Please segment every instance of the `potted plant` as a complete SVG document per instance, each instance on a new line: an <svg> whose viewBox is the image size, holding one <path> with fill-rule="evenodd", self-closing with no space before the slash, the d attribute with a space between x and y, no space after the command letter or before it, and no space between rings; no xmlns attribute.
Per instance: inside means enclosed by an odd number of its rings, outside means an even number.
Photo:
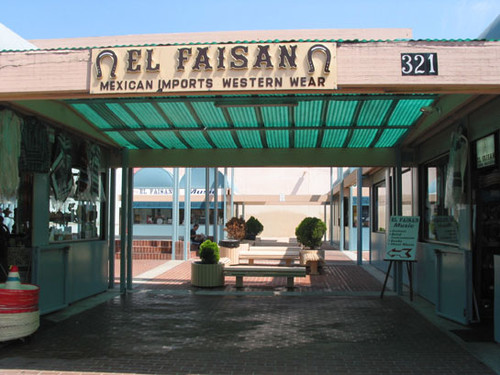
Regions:
<svg viewBox="0 0 500 375"><path fill-rule="evenodd" d="M201 261L191 263L191 282L193 286L204 287L215 287L224 285L224 276L223 271L224 265L219 262L220 257L219 252L219 247L217 243L207 240L200 245L199 254Z"/></svg>
<svg viewBox="0 0 500 375"><path fill-rule="evenodd" d="M314 217L307 217L302 220L298 227L296 228L295 233L298 242L303 245L303 247L311 249L315 249L321 246L323 237L326 231L326 226L324 222L318 218Z"/></svg>
<svg viewBox="0 0 500 375"><path fill-rule="evenodd" d="M249 240L255 240L257 235L258 235L264 230L263 226L260 221L253 216L251 216L246 222L246 236L245 238Z"/></svg>
<svg viewBox="0 0 500 375"><path fill-rule="evenodd" d="M225 229L227 232L230 239L238 240L239 241L245 238L246 232L246 225L245 220L241 218L233 217L226 223L226 227Z"/></svg>
<svg viewBox="0 0 500 375"><path fill-rule="evenodd" d="M312 217L307 217L301 221L295 232L298 242L302 245L303 249L300 250L300 264L309 267L311 274L318 274L318 266L324 262L324 251L320 249L323 237L326 231L326 224L318 218Z"/></svg>
<svg viewBox="0 0 500 375"><path fill-rule="evenodd" d="M219 243L221 247L221 256L225 257L230 259L230 264L238 264L239 262L240 241L245 238L246 232L246 225L245 220L241 218L233 217L226 224L226 228L224 229L227 233L229 239L225 240L221 240Z"/></svg>

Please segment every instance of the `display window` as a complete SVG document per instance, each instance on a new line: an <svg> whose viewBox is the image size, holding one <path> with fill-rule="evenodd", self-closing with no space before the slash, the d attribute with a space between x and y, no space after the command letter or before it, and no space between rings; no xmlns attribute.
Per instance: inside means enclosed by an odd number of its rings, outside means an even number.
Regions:
<svg viewBox="0 0 500 375"><path fill-rule="evenodd" d="M386 211L387 207L386 196L386 185L385 181L383 181L374 185L373 190L374 204L373 209L374 213L373 218L373 232L386 232Z"/></svg>
<svg viewBox="0 0 500 375"><path fill-rule="evenodd" d="M445 204L446 183L448 163L448 157L444 156L430 162L423 167L423 206L423 236L424 240L428 240L454 244L458 243L458 223L455 217L455 210L454 206Z"/></svg>
<svg viewBox="0 0 500 375"><path fill-rule="evenodd" d="M99 146L88 142L81 142L61 133L55 136L49 174L50 187L49 208L49 242L76 240L89 240L102 239L104 235L104 224L103 215L105 211L104 183L106 174L100 174L101 160L101 152Z"/></svg>
<svg viewBox="0 0 500 375"><path fill-rule="evenodd" d="M103 194L99 194L93 200L79 199L76 197L69 197L63 202L57 200L53 191L50 196L49 205L49 241L53 242L75 240L94 240L103 238L103 225L104 227L103 214L105 209L104 204ZM99 190L104 192L103 185L103 176L99 175L98 180ZM80 171L73 169L72 176L76 185Z"/></svg>

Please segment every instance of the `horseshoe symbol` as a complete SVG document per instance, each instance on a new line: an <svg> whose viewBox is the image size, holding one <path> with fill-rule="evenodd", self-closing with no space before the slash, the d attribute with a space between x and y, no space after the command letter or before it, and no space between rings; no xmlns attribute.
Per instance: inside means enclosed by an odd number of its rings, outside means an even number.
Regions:
<svg viewBox="0 0 500 375"><path fill-rule="evenodd" d="M307 55L309 67L309 73L311 74L315 72L315 69L312 57L315 52L319 51L323 52L326 56L326 62L324 68L324 73L330 73L329 66L330 66L331 58L331 54L329 49L323 45L321 44L316 44L310 48Z"/></svg>
<svg viewBox="0 0 500 375"><path fill-rule="evenodd" d="M97 55L96 62L97 78L102 80L102 74L101 63L102 59L106 57L110 57L113 61L112 68L110 73L110 77L112 78L116 78L116 74L115 73L117 65L117 57L115 53L113 51L109 50L104 50Z"/></svg>

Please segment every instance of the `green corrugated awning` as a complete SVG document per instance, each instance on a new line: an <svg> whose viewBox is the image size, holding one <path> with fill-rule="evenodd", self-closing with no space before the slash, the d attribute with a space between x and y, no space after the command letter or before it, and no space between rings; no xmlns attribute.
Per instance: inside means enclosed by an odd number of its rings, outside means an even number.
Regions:
<svg viewBox="0 0 500 375"><path fill-rule="evenodd" d="M438 96L426 94L402 95L368 94L364 95L303 94L299 95L278 95L204 96L133 98L107 98L76 100L67 100L70 106L98 129L112 139L121 147L132 150L177 149L267 149L389 148L397 146L422 115L421 108L432 105Z"/></svg>

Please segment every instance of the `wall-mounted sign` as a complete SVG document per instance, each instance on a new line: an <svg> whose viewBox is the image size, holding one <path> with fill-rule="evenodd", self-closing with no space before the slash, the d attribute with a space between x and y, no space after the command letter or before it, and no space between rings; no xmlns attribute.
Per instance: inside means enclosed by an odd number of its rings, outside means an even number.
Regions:
<svg viewBox="0 0 500 375"><path fill-rule="evenodd" d="M401 71L403 76L419 76L438 75L438 66L437 53L401 53Z"/></svg>
<svg viewBox="0 0 500 375"><path fill-rule="evenodd" d="M480 139L476 143L476 162L477 168L482 168L490 166L495 165L496 161L495 134L492 134L488 136Z"/></svg>
<svg viewBox="0 0 500 375"><path fill-rule="evenodd" d="M432 218L432 223L434 230L436 240L444 242L453 243L458 243L458 224L453 216L436 216Z"/></svg>
<svg viewBox="0 0 500 375"><path fill-rule="evenodd" d="M133 195L173 195L173 189L171 188L133 188ZM206 195L206 189L196 188L191 188L191 195ZM209 195L215 195L215 190L213 189L209 189ZM184 194L184 189L180 189L180 193ZM220 194L220 188L219 191Z"/></svg>
<svg viewBox="0 0 500 375"><path fill-rule="evenodd" d="M256 43L254 44L232 44L143 47L127 47L92 50L92 70L90 88L91 94L160 93L229 91L337 90L336 43Z"/></svg>
<svg viewBox="0 0 500 375"><path fill-rule="evenodd" d="M420 218L417 216L391 216L386 250L385 260L414 261L416 254L416 246L418 235L419 222Z"/></svg>

